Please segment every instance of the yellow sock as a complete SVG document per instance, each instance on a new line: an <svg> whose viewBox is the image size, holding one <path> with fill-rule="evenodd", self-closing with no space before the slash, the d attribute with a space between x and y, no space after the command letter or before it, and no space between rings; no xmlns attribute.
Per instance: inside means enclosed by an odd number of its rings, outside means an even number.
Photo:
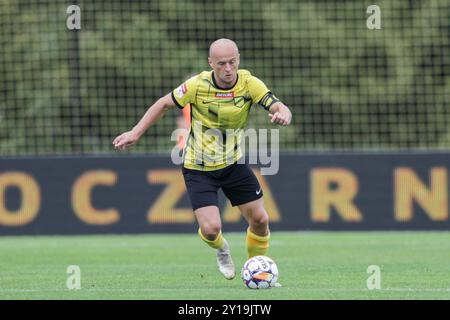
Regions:
<svg viewBox="0 0 450 320"><path fill-rule="evenodd" d="M259 236L250 231L250 228L248 228L247 231L246 241L247 245L248 258L259 255L266 255L266 252L267 254L269 248L269 244L270 232L265 236Z"/></svg>
<svg viewBox="0 0 450 320"><path fill-rule="evenodd" d="M211 247L215 249L219 249L223 248L224 241L221 230L219 233L216 239L214 240L208 240L202 233L200 227L198 230L198 233L201 239Z"/></svg>

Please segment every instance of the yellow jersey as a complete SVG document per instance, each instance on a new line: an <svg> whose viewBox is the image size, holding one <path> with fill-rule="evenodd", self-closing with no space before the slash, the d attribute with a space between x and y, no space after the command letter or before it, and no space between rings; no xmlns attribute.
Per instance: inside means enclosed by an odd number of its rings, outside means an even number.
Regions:
<svg viewBox="0 0 450 320"><path fill-rule="evenodd" d="M258 103L266 109L270 107L266 102L272 99L267 99L267 94L271 92L262 81L255 77L247 70L238 70L236 83L233 87L228 89L220 88L215 82L213 71L205 71L189 79L172 91L172 97L177 106L182 109L187 105L191 107L191 125L188 139L183 152L183 163L185 168L204 171L211 171L221 169L236 162L243 155L240 146L242 136L247 123L250 109L253 104Z"/></svg>

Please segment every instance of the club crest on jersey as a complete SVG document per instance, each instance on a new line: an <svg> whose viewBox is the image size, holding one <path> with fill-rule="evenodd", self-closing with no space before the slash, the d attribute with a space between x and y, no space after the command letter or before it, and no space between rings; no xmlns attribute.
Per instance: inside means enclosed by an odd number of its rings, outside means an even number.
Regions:
<svg viewBox="0 0 450 320"><path fill-rule="evenodd" d="M217 92L216 94L215 92L215 97L218 98L234 98L234 92L229 92L225 93Z"/></svg>
<svg viewBox="0 0 450 320"><path fill-rule="evenodd" d="M186 83L184 83L178 87L176 91L177 95L178 98L182 98L186 93L187 92L187 88Z"/></svg>

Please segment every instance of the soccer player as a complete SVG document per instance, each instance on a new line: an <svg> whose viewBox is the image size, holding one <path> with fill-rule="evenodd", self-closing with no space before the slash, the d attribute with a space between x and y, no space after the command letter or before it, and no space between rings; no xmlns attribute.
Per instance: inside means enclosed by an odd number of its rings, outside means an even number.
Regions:
<svg viewBox="0 0 450 320"><path fill-rule="evenodd" d="M248 222L246 241L248 258L258 255L264 255L268 252L270 235L269 224L269 217L264 207L261 187L252 171L245 163L241 163L242 152L239 146L243 131L247 123L249 112L252 105L257 104L267 110L271 122L284 126L290 124L292 115L288 107L278 100L263 82L246 70L239 69L240 57L237 45L230 39L220 39L213 42L210 47L208 61L212 70L202 72L186 81L170 93L156 101L133 128L115 138L113 144L116 149L122 150L136 143L148 128L170 108L177 106L182 109L189 104L191 108L191 126L188 140L185 147L182 171L193 210L199 226L198 234L203 241L216 250L216 256L219 269L226 279L233 279L235 275L235 268L230 251L230 246L222 234L221 218L218 206L218 191L220 187L233 206L238 206L243 216Z"/></svg>

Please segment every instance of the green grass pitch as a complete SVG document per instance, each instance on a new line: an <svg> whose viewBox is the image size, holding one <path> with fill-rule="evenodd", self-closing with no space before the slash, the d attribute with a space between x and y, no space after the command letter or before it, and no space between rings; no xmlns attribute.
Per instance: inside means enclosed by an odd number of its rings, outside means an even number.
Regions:
<svg viewBox="0 0 450 320"><path fill-rule="evenodd" d="M448 232L272 232L270 256L275 260L280 270L280 281L284 287L265 290L251 290L244 287L239 275L232 281L224 279L216 268L215 252L200 240L196 234L63 236L0 237L0 299L152 299L165 300L216 299L261 300L284 299L288 300L315 299L450 299L450 236ZM228 233L223 233L230 243L238 274L246 258L244 233ZM67 290L66 281L69 276L66 272L69 265L79 265L81 272L81 290ZM381 290L369 290L365 284L370 276L366 271L369 265L378 265L381 271Z"/></svg>

